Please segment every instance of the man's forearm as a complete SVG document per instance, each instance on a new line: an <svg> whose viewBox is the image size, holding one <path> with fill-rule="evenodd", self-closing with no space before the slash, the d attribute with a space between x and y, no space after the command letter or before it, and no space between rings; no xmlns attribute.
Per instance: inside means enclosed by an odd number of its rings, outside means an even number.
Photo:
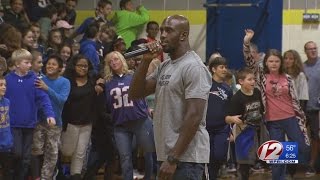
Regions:
<svg viewBox="0 0 320 180"><path fill-rule="evenodd" d="M137 70L134 74L134 76L130 86L129 93L129 97L132 99L139 99L145 97L146 81L146 75L151 61L145 61L143 59Z"/></svg>

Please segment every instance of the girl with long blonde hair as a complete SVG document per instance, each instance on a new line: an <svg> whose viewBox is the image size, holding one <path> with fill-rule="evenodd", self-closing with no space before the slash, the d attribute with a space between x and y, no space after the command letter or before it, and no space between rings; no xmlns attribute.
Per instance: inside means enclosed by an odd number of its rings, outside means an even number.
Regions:
<svg viewBox="0 0 320 180"><path fill-rule="evenodd" d="M132 71L130 71L127 64L125 59L121 53L117 51L113 51L106 55L105 59L104 74L103 73L104 78L106 81L110 81L113 78L114 74L124 74L131 73L132 75ZM116 59L121 60L117 62L120 63L115 65L113 60L111 59ZM113 70L110 65L113 61L113 66L115 69ZM120 68L117 66L121 66Z"/></svg>
<svg viewBox="0 0 320 180"><path fill-rule="evenodd" d="M144 152L154 152L155 150L153 131L152 123L149 117L148 108L145 99L135 100L131 100L128 95L129 90L133 75L129 70L124 57L118 52L114 51L106 55L105 60L104 76L106 81L105 87L105 91L107 106L107 111L111 112L112 118L114 122L114 135L117 148L119 152L122 171L124 180L133 180L132 149L132 145L133 137L135 136L138 144L142 147ZM149 180L152 174L152 167L145 168L145 175L144 179ZM151 164L153 162L147 162Z"/></svg>

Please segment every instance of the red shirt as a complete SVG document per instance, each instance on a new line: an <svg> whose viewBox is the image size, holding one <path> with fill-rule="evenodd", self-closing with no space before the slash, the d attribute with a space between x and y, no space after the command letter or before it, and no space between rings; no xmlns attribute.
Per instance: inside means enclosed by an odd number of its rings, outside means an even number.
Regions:
<svg viewBox="0 0 320 180"><path fill-rule="evenodd" d="M289 89L289 84L287 79L285 75L277 75L267 74L266 77L267 82L266 85L266 120L271 121L281 120L295 116L292 100L292 97L290 96Z"/></svg>

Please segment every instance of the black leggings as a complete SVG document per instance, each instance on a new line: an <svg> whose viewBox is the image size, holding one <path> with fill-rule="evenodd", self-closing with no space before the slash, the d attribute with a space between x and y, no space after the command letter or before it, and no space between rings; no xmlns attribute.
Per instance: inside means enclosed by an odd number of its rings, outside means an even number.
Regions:
<svg viewBox="0 0 320 180"><path fill-rule="evenodd" d="M13 180L13 176L14 160L14 155L12 153L8 152L0 152L0 164L2 165L3 179L8 180Z"/></svg>

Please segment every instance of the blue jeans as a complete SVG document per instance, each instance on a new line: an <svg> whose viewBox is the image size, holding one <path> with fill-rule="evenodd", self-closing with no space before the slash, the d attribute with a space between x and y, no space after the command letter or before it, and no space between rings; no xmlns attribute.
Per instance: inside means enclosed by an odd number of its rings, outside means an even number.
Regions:
<svg viewBox="0 0 320 180"><path fill-rule="evenodd" d="M15 161L15 165L14 169L15 179L19 180L23 180L27 174L29 169L31 158L31 150L33 139L33 128L12 128L12 132L14 140L14 145L13 152L16 160Z"/></svg>
<svg viewBox="0 0 320 180"><path fill-rule="evenodd" d="M309 159L310 152L310 148L309 146L305 144L304 137L301 131L297 122L297 119L294 117L276 121L271 121L267 122L267 127L270 135L270 139L272 140L276 140L280 142L286 141L285 140L285 134L286 134L289 140L293 141L298 143L298 149L299 153L298 157L299 159L299 163L304 163L304 164L308 163ZM276 165L272 165L272 179L280 180L284 180L286 175L286 165L278 165L274 164Z"/></svg>
<svg viewBox="0 0 320 180"><path fill-rule="evenodd" d="M216 129L207 129L210 137L210 162L208 167L209 169L209 174L210 180L214 180L217 179L218 174L220 167L223 163L227 161L227 157L229 141L228 139L230 134L230 126L228 125L224 125L226 126Z"/></svg>
<svg viewBox="0 0 320 180"><path fill-rule="evenodd" d="M114 135L116 143L120 158L120 162L122 171L123 179L126 180L132 180L133 178L132 152L132 145L133 137L135 136L138 144L143 148L144 152L154 152L155 150L154 138L152 122L149 118L146 119L133 121L126 124L122 126L116 126L114 130ZM146 166L149 167L145 169L145 180L149 180L151 177L153 169L152 166Z"/></svg>
<svg viewBox="0 0 320 180"><path fill-rule="evenodd" d="M204 171L205 164L201 163L182 162L179 162L177 166L177 168L173 176L173 179L171 180L202 180L203 175ZM162 162L158 162L158 172L160 172L160 169L159 171Z"/></svg>

